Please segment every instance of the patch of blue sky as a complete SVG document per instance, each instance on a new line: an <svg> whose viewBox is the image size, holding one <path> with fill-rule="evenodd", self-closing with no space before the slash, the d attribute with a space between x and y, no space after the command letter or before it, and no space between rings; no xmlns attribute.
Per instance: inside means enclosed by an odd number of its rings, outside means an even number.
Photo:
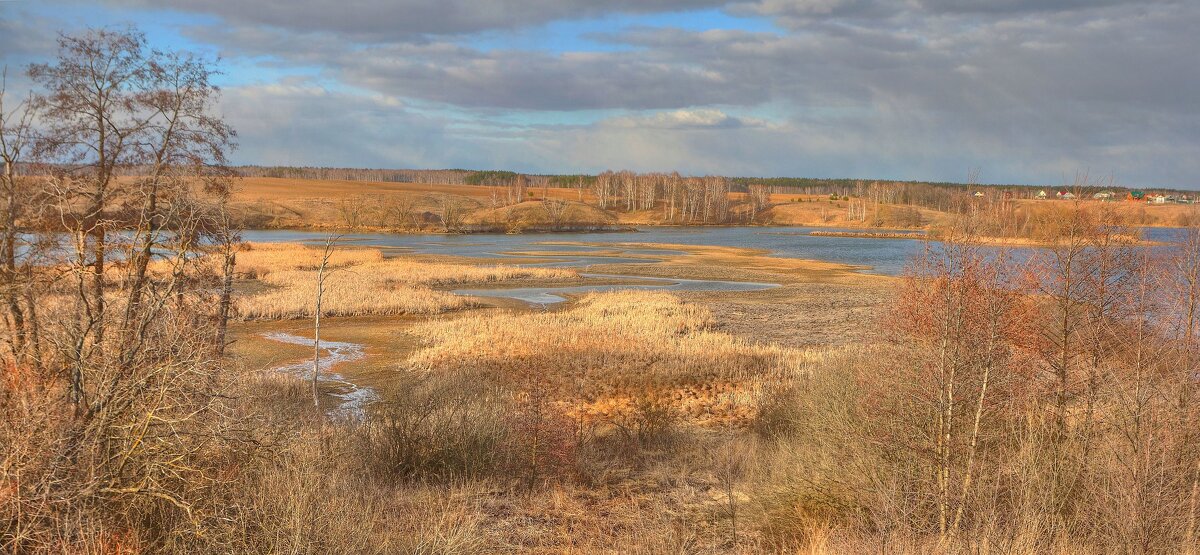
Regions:
<svg viewBox="0 0 1200 555"><path fill-rule="evenodd" d="M63 26L59 30L69 32L89 27L97 27L133 25L145 33L149 44L160 48L183 49L208 55L216 55L216 50L213 46L191 40L179 31L183 27L218 23L219 19L211 16L199 15L167 10L152 10L93 5L80 2L65 3L15 2L33 15L60 21Z"/></svg>
<svg viewBox="0 0 1200 555"><path fill-rule="evenodd" d="M227 87L269 84L292 80L300 80L332 90L349 89L340 82L329 77L321 66L296 65L285 63L278 63L276 59L271 57L232 57L221 60L222 75L214 80L220 86Z"/></svg>
<svg viewBox="0 0 1200 555"><path fill-rule="evenodd" d="M629 28L674 28L692 31L723 30L739 30L751 32L782 32L770 19L761 17L743 17L731 15L720 9L708 9L654 14L614 14L578 20L562 20L536 26L512 30L497 30L473 34L461 39L463 44L483 50L526 50L556 53L585 51L592 52L608 52L629 50L634 47L600 37Z"/></svg>
<svg viewBox="0 0 1200 555"><path fill-rule="evenodd" d="M168 10L152 10L90 5L76 2L61 4L26 2L12 2L7 6L20 8L24 14L57 22L57 31L69 33L89 27L119 27L131 25L145 33L148 43L154 48L189 51L215 59L223 53L218 46L195 40L181 30L190 27L220 24L219 18ZM301 76L316 77L321 74L317 67L272 66L269 58L251 58L228 56L221 61L221 74L213 81L224 87L275 82L287 77Z"/></svg>

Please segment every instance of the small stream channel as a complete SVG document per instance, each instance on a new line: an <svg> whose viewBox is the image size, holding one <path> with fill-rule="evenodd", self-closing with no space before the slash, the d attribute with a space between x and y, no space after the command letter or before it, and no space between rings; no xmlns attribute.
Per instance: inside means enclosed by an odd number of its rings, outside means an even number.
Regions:
<svg viewBox="0 0 1200 555"><path fill-rule="evenodd" d="M338 419L361 421L366 417L366 405L378 399L378 395L373 388L359 386L330 370L337 364L359 360L365 357L365 346L353 343L329 341L322 340L319 345L324 354L317 359L320 372L317 385L340 402L328 411L328 416ZM274 368L273 371L284 373L306 381L311 379L314 362L310 359ZM262 333L263 338L283 343L313 347L314 343L312 339L281 332Z"/></svg>

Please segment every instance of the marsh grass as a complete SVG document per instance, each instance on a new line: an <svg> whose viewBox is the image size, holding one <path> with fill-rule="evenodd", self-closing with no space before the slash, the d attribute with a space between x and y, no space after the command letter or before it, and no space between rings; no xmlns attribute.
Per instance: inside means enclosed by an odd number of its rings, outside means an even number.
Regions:
<svg viewBox="0 0 1200 555"><path fill-rule="evenodd" d="M287 243L247 243L237 254L237 262L236 271L240 276L253 279L275 272L295 270L315 270L320 263L323 252L319 247ZM382 250L366 248L349 247L336 249L330 258L329 268L342 268L348 266L383 261Z"/></svg>
<svg viewBox="0 0 1200 555"><path fill-rule="evenodd" d="M410 331L424 341L425 347L410 358L407 364L416 370L443 372L470 368L517 378L534 374L549 381L561 397L569 398L584 415L620 416L659 411L666 402L676 414L705 424L750 416L752 391L775 374L798 371L807 356L803 351L753 343L712 329L712 315L703 307L685 303L667 292L621 291L586 295L574 307L562 311L528 314L471 315L449 321L421 323Z"/></svg>
<svg viewBox="0 0 1200 555"><path fill-rule="evenodd" d="M574 271L560 269L522 268L501 265L483 266L421 262L406 258L384 258L379 249L348 248L336 250L329 264L331 270L326 279L326 291L322 301L322 316L357 316L413 314L434 314L471 306L471 301L463 297L434 289L434 287L471 283L492 283L513 281L567 279L579 277ZM283 319L312 317L315 311L314 287L321 250L301 245L253 245L238 255L238 271L268 286L268 290L239 299L238 310L243 319Z"/></svg>

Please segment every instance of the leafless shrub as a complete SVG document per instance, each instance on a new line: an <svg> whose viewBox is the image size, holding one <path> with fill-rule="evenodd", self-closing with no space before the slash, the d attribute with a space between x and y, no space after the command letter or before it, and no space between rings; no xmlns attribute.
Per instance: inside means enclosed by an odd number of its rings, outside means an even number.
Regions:
<svg viewBox="0 0 1200 555"><path fill-rule="evenodd" d="M544 198L542 201L542 206L547 215L551 225L551 229L556 231L562 229L567 209L569 206L568 202L556 199Z"/></svg>
<svg viewBox="0 0 1200 555"><path fill-rule="evenodd" d="M357 434L359 456L374 475L390 480L435 481L447 482L494 477L501 478L514 464L513 442L517 441L513 428L513 405L510 392L474 374L423 376L402 387L400 396L383 404Z"/></svg>

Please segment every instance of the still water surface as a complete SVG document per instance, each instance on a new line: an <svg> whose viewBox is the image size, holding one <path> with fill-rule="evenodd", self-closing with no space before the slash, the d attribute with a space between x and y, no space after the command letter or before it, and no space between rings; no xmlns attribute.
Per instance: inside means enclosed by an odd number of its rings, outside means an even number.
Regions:
<svg viewBox="0 0 1200 555"><path fill-rule="evenodd" d="M415 253L481 257L503 257L512 252L540 251L574 255L545 265L579 267L597 264L647 261L631 257L620 258L587 256L603 247L544 244L557 242L612 243L641 243L666 245L721 246L766 249L773 256L840 262L864 267L864 271L886 274L900 273L908 258L920 250L922 242L914 239L876 239L809 236L816 228L779 227L673 227L669 228L647 228L636 232L536 233L513 235L480 235L346 234L342 240L367 245L407 249ZM323 240L327 234L316 232L271 230L244 232L244 240L260 242L306 242ZM623 249L623 255L662 254L658 249Z"/></svg>
<svg viewBox="0 0 1200 555"><path fill-rule="evenodd" d="M887 239L811 236L809 231L831 231L826 228L768 227L656 227L630 232L537 233L511 235L489 234L453 235L386 234L345 234L342 241L401 250L405 252L487 258L530 257L542 252L553 260L523 265L529 266L586 268L596 264L631 263L656 263L650 255L681 254L670 245L742 247L767 250L770 256L837 262L861 267L864 272L892 275L902 272L907 262L924 247L919 239ZM777 284L659 278L662 284L614 285L590 285L561 287L466 289L454 291L463 295L513 298L536 304L547 304L564 301L564 295L619 289L663 289L681 291L706 291L721 290L744 291L771 288ZM266 230L244 232L244 239L253 242L321 242L328 234L306 231ZM1145 230L1146 240L1166 242L1176 240L1182 230L1171 228L1149 228ZM1017 260L1035 251L1031 248L1010 249ZM620 247L621 242L663 246L664 248ZM597 246L552 244L558 242L590 243ZM621 251L615 256L599 256L614 249ZM584 277L616 277L585 273Z"/></svg>

